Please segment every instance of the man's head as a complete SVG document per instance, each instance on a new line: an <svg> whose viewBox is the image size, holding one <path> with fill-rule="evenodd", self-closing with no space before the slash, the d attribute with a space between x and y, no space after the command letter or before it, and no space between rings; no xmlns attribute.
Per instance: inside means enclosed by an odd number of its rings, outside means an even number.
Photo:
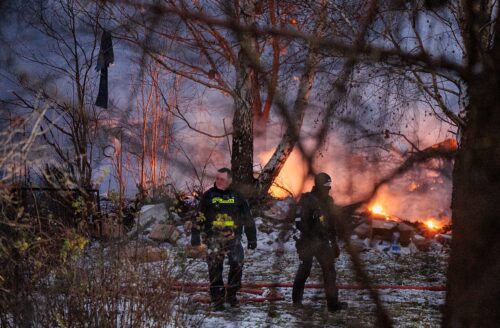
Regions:
<svg viewBox="0 0 500 328"><path fill-rule="evenodd" d="M218 189L222 190L226 190L229 186L231 184L232 178L232 174L230 169L225 167L223 168L222 168L217 171L215 184Z"/></svg>
<svg viewBox="0 0 500 328"><path fill-rule="evenodd" d="M319 173L314 177L315 187L322 192L328 193L330 191L331 187L332 181L331 177L327 174L323 172Z"/></svg>

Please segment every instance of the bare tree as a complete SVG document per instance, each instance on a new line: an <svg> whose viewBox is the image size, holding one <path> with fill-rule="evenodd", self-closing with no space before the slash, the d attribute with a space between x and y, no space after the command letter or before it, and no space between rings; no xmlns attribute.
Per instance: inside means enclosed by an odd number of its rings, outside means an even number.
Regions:
<svg viewBox="0 0 500 328"><path fill-rule="evenodd" d="M234 102L231 163L235 173L236 181L247 193L256 186L253 169L254 136L260 136L265 130L277 92L279 81L287 82L286 76L298 74L292 67L299 63L307 72L299 80L297 105L301 104L297 118L303 117L314 79L317 60L307 59L307 53L301 51L301 45L286 40L282 41L278 36L264 36L225 27L221 28L181 13L193 11L200 15L223 15L234 21L244 25L268 24L277 28L285 26L308 29L318 29L318 24L299 11L306 9L310 15L318 15L322 7L298 2L277 2L247 1L231 4L225 1L214 1L205 3L178 1L167 1L159 7L151 7L145 12L140 10L141 5L132 2L130 7L122 9L120 18L125 18L125 22L119 21L125 29L126 34L117 33L122 38L132 43L140 45L145 54L158 62L163 68L206 87L216 89L232 97ZM293 148L289 131L278 148L288 148L284 151L278 151L272 161L266 168L266 174L262 175L257 185L266 191L279 172L284 162ZM168 15L171 19L160 23L158 17L164 15L163 5L176 11L175 15ZM288 48L294 46L292 54L284 58ZM300 132L301 118L296 127ZM283 97L282 101L289 101L288 97ZM133 31L142 33L129 33Z"/></svg>
<svg viewBox="0 0 500 328"><path fill-rule="evenodd" d="M93 143L97 136L100 110L93 105L92 94L93 73L100 32L96 26L89 27L89 15L99 16L98 10L91 13L90 9L75 1L59 1L48 6L42 1L33 1L25 8L30 14L25 16L33 34L41 36L45 41L37 46L22 44L16 48L18 57L25 62L27 67L35 67L42 71L40 79L24 70L12 71L22 89L18 92L14 92L14 105L33 111L37 109L37 101L41 100L47 103L49 107L41 127L45 141L52 149L59 162L68 172L71 183L83 188L91 188Z"/></svg>
<svg viewBox="0 0 500 328"><path fill-rule="evenodd" d="M153 192L152 197L161 183L165 184L167 179L168 157L172 119L171 108L176 106L176 101L177 97L175 93L178 88L176 80L166 96L161 85L170 85L162 75L157 63L153 62L149 66L144 76L147 80L140 81L140 83L136 108L139 122L142 122L140 130L141 143L141 148L138 155L139 167L139 189L145 192L147 184L151 187Z"/></svg>
<svg viewBox="0 0 500 328"><path fill-rule="evenodd" d="M351 70L356 61L374 65L378 64L388 67L407 67L406 71L424 93L431 97L445 117L460 128L460 146L455 161L453 177L453 201L452 205L454 233L450 266L446 310L443 325L453 327L495 326L499 321L498 284L494 281L500 274L500 262L495 256L500 244L495 234L498 230L498 202L494 200L500 192L498 151L500 143L500 111L496 108L498 103L499 41L497 20L499 7L492 1L471 0L458 2L390 2L391 7L383 7L375 1L366 2L367 7L372 8L361 21L367 20L371 38L358 38L351 41L335 37L327 38L291 29L278 29L271 26L257 26L250 23L232 18L224 20L202 13L176 8L162 8L163 12L175 13L210 24L235 29L245 44L245 34L272 35L312 42L325 53L352 58ZM416 19L425 19L426 15L434 15L441 19L444 13L451 19L451 30L455 33L460 32L458 48L463 50L464 57L454 55L451 48L441 52L425 45L421 36L422 28L415 24ZM394 37L376 27L382 26L388 12L404 27L410 27L417 44L415 49L400 46L401 42L383 42L373 34L381 34L389 40ZM461 117L443 99L445 94L454 94L466 101ZM343 93L348 75L341 75L337 92ZM419 161L438 156L436 152L428 151L419 155ZM412 166L410 161L396 171L401 172ZM254 65L247 57L247 65ZM450 22L446 17L445 24Z"/></svg>

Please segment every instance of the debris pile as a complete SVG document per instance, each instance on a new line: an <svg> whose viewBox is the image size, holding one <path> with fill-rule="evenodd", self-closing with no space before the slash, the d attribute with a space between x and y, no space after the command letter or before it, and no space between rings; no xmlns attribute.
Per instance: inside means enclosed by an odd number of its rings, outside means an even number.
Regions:
<svg viewBox="0 0 500 328"><path fill-rule="evenodd" d="M386 219L384 220L359 215L353 216L354 226L351 237L351 243L361 251L368 248L375 248L383 252L393 254L402 254L413 253L417 251L428 251L432 249L442 250L446 246L450 245L452 236L451 232L443 233L437 233L437 231L432 231L423 224L419 222L413 222L398 220L399 221Z"/></svg>
<svg viewBox="0 0 500 328"><path fill-rule="evenodd" d="M144 205L140 210L136 218L135 224L132 230L128 234L129 237L139 237L158 242L168 242L175 245L181 234L176 225L182 225L181 219L177 213L168 211L166 207L165 203L159 203L155 204Z"/></svg>

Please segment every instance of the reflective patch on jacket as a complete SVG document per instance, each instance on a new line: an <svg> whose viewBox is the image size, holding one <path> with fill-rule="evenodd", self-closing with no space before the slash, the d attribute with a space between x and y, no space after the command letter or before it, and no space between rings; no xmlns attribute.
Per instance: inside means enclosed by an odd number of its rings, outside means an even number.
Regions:
<svg viewBox="0 0 500 328"><path fill-rule="evenodd" d="M231 228L231 229L236 227L235 223L233 219L230 215L223 213L225 214L218 214L215 219L215 220L212 221L212 225L216 228L220 229Z"/></svg>
<svg viewBox="0 0 500 328"><path fill-rule="evenodd" d="M235 198L233 197L226 199L224 199L220 197L216 197L212 198L212 204L234 204L235 202Z"/></svg>
<svg viewBox="0 0 500 328"><path fill-rule="evenodd" d="M219 228L231 228L235 227L235 223L232 219L230 220L214 220L212 223L213 226Z"/></svg>

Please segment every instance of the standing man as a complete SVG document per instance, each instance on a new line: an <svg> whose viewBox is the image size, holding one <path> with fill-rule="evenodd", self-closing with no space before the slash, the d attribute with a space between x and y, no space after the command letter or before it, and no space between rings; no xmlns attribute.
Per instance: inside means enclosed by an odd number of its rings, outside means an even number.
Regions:
<svg viewBox="0 0 500 328"><path fill-rule="evenodd" d="M214 310L219 311L224 310L224 300L228 301L231 307L238 307L238 300L235 295L241 286L244 252L241 242L241 234L245 232L249 249L255 249L257 245L255 224L250 212L248 202L238 193L228 188L232 180L231 171L227 168L220 168L217 173L214 186L202 195L198 217L193 225L191 242L192 246L199 246L202 240L207 246L207 258L210 287L210 295ZM230 266L228 277L228 286L226 291L223 280L223 265L226 255Z"/></svg>
<svg viewBox="0 0 500 328"><path fill-rule="evenodd" d="M292 300L294 305L301 306L305 283L310 273L314 256L317 259L322 269L328 310L333 312L343 308L346 304L338 301L338 291L336 287L336 282L335 259L339 256L334 219L333 215L334 205L332 197L329 196L332 181L329 175L325 173L320 173L316 175L314 180L315 184L311 191L302 195L297 208L296 225L300 233L300 237L296 239L296 246L300 261L299 267L295 277L292 294Z"/></svg>

